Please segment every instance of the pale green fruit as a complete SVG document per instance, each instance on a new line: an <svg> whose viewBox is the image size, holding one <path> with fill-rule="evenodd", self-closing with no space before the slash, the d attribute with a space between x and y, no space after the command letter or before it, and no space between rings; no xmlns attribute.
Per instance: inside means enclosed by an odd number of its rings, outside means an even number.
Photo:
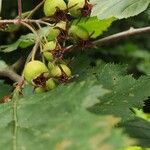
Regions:
<svg viewBox="0 0 150 150"><path fill-rule="evenodd" d="M51 51L55 50L57 44L56 41L49 41L51 42L46 42L48 43L44 44L43 49L43 51Z"/></svg>
<svg viewBox="0 0 150 150"><path fill-rule="evenodd" d="M41 87L37 87L36 89L35 87L35 93L44 93L45 91L45 89Z"/></svg>
<svg viewBox="0 0 150 150"><path fill-rule="evenodd" d="M63 64L60 65L60 66L66 75L69 77L71 76L71 71L69 67Z"/></svg>
<svg viewBox="0 0 150 150"><path fill-rule="evenodd" d="M68 2L68 6L70 14L75 17L79 17L81 14L81 10L85 5L85 0L69 0Z"/></svg>
<svg viewBox="0 0 150 150"><path fill-rule="evenodd" d="M56 39L60 33L61 31L59 30L61 29L66 30L66 22L62 21L61 21L54 26L55 27L50 27L49 30L48 35L48 39L49 41L53 41L56 40ZM58 29L59 27L60 29Z"/></svg>
<svg viewBox="0 0 150 150"><path fill-rule="evenodd" d="M54 58L52 53L50 52L43 52L43 55L47 61L52 61Z"/></svg>
<svg viewBox="0 0 150 150"><path fill-rule="evenodd" d="M51 62L48 62L48 67L50 70L56 66Z"/></svg>
<svg viewBox="0 0 150 150"><path fill-rule="evenodd" d="M36 60L32 61L26 64L23 72L25 79L30 83L32 83L33 78L34 79L43 73L47 73L48 71L48 69L45 64L40 61Z"/></svg>
<svg viewBox="0 0 150 150"><path fill-rule="evenodd" d="M60 33L60 30L56 28L52 27L49 28L48 36L48 40L51 41L56 40L56 39Z"/></svg>
<svg viewBox="0 0 150 150"><path fill-rule="evenodd" d="M53 77L60 77L62 75L62 70L69 77L71 76L71 71L69 67L67 67L65 64L60 64L60 67L59 66L55 66L53 67L50 72L51 72L51 74ZM61 67L61 68L60 68Z"/></svg>
<svg viewBox="0 0 150 150"><path fill-rule="evenodd" d="M74 38L78 38L84 40L90 39L89 38L89 34L87 30L80 26L76 25L72 25L69 30L69 35L73 36Z"/></svg>
<svg viewBox="0 0 150 150"><path fill-rule="evenodd" d="M56 84L54 80L52 79L50 79L46 81L46 86L48 90L51 90L55 88L56 86Z"/></svg>
<svg viewBox="0 0 150 150"><path fill-rule="evenodd" d="M51 75L54 77L60 77L62 74L62 72L59 66L54 66L50 71Z"/></svg>
<svg viewBox="0 0 150 150"><path fill-rule="evenodd" d="M67 8L66 3L65 4L64 0L45 0L44 7L44 12L46 16L52 16L56 13L57 9L64 10L68 9Z"/></svg>

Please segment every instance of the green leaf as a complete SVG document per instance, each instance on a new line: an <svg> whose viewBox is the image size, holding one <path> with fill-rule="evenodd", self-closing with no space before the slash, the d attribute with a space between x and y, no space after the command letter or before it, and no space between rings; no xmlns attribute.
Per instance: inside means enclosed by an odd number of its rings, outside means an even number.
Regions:
<svg viewBox="0 0 150 150"><path fill-rule="evenodd" d="M94 38L95 38L99 36L110 27L112 23L115 19L113 18L106 19L100 20L96 17L92 17L88 19L85 19L87 18L82 19L79 21L80 20L76 20L72 23L75 24L79 24L77 25L81 26L87 30L91 36L89 37Z"/></svg>
<svg viewBox="0 0 150 150"><path fill-rule="evenodd" d="M92 114L85 109L85 101L87 105L87 103L96 99L101 96L108 92L100 86L95 84L91 82L82 82L69 84L68 86L61 86L50 92L42 94L38 94L20 99L20 97L17 92L14 94L13 101L9 103L0 106L0 134L0 149L10 150L11 149L18 149L39 150L48 149L57 150L61 149L65 150L97 150L95 149L103 150L105 149L118 150L125 147L127 145L129 145L129 139L123 135L121 130L113 128L119 120L111 116L104 116L102 117Z"/></svg>
<svg viewBox="0 0 150 150"><path fill-rule="evenodd" d="M22 88L22 93L24 97L28 96L32 96L34 91L34 87L33 86L29 84L25 84L23 90Z"/></svg>
<svg viewBox="0 0 150 150"><path fill-rule="evenodd" d="M132 137L137 139L139 143L139 145L145 147L150 148L150 141L149 143L150 139L150 122L147 121L140 118L136 118L134 119L120 124L120 127L123 127L128 134Z"/></svg>
<svg viewBox="0 0 150 150"><path fill-rule="evenodd" d="M11 52L18 49L19 47L22 48L26 48L34 44L35 40L34 42L34 34L30 33L26 35L22 35L15 43L7 45L4 45L0 46L0 51L1 51L6 53Z"/></svg>
<svg viewBox="0 0 150 150"><path fill-rule="evenodd" d="M35 42L35 38L34 34L30 33L26 35L22 35L19 40L19 47L21 48L25 48L30 46L34 44Z"/></svg>
<svg viewBox="0 0 150 150"><path fill-rule="evenodd" d="M128 66L121 65L107 64L101 63L97 66L92 68L93 67L88 66L90 64L88 61L87 67L82 60L82 64L78 58L77 67L80 63L80 68L82 68L79 73L78 71L78 77L77 81L80 81L84 79L91 80L97 80L97 83L101 85L110 91L109 93L99 99L99 103L89 109L90 111L95 113L98 114L112 114L118 117L121 117L123 121L126 120L130 119L135 117L134 113L129 109L132 108L142 108L143 106L144 100L148 98L150 95L149 91L150 87L150 77L148 77L144 76L138 79L137 80L132 77L132 75L127 75L126 71L127 67ZM89 60L88 58L85 59ZM83 65L84 67L81 66Z"/></svg>
<svg viewBox="0 0 150 150"><path fill-rule="evenodd" d="M137 15L147 9L148 5L150 4L150 0L91 0L91 1L94 5L92 12L92 16L96 16L101 19L107 19L105 18L115 17L120 19L125 18L126 18Z"/></svg>
<svg viewBox="0 0 150 150"><path fill-rule="evenodd" d="M8 93L9 95L12 89L12 87L11 86L6 84L1 80L0 81L0 99L3 97L8 95Z"/></svg>
<svg viewBox="0 0 150 150"><path fill-rule="evenodd" d="M100 72L96 75L97 78L99 83L103 85L103 86L111 91L112 92L108 94L100 99L100 103L93 108L93 110L95 113L104 114L113 114L120 117L124 120L134 117L134 115L130 109L131 108L133 107L142 108L143 104L143 101L148 98L149 94L150 84L150 78L148 77L142 77L137 80L135 79L130 75L122 75L124 76L119 75L116 71L118 67L115 65L105 65L105 66L101 68L99 67Z"/></svg>
<svg viewBox="0 0 150 150"><path fill-rule="evenodd" d="M34 45L35 41L35 37L33 33L28 33L30 34L23 35L15 42L11 44L7 45L4 45L0 46L0 51L7 53L11 52L18 49L18 48L22 48L23 49L28 47ZM43 27L42 29L38 31L38 34L40 38L44 38L42 37L47 36L48 32L49 27L48 29L48 27Z"/></svg>
<svg viewBox="0 0 150 150"><path fill-rule="evenodd" d="M8 95L12 89L10 85L5 84L4 81L0 80L0 99L3 97ZM8 65L4 62L6 61L0 60L0 72L3 72L4 69L8 67Z"/></svg>

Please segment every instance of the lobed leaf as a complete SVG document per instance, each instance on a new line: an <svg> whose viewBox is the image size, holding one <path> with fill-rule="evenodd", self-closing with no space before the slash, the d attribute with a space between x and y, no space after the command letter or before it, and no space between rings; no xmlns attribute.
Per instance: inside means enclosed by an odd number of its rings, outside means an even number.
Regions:
<svg viewBox="0 0 150 150"><path fill-rule="evenodd" d="M89 58L85 58L87 61L83 62L82 58L77 57L75 61L77 60L78 62L74 64L73 65L75 69L80 63L80 71L78 71L78 77L77 81L81 81L84 79L91 80L97 82L97 84L104 85L102 86L110 91L110 92L99 99L99 103L89 109L90 111L95 113L98 114L112 114L123 119L123 121L126 120L130 119L135 117L134 113L131 110L131 108L142 108L144 103L144 100L148 98L150 95L149 91L150 87L150 77L142 76L142 77L138 79L133 79L135 78L131 76L133 75L127 75L126 68L127 70L127 66L123 65L118 65L101 63L94 67L90 67L90 62L86 62L91 59Z"/></svg>
<svg viewBox="0 0 150 150"><path fill-rule="evenodd" d="M20 99L20 97L16 91L12 102L0 106L0 123L0 139L1 137L0 145L0 149L9 150L13 148L20 150L21 149L35 150L52 149L57 150L61 149L65 150L77 150L75 149L84 150L100 150L109 149L114 150L123 148L131 142L131 140L127 139L127 136L123 135L121 129L115 129L114 126L119 120L111 116L103 116L103 117L92 114L86 110L86 105L92 103L89 101L93 101L97 100L97 97L102 96L109 92L98 85L97 85L92 82L84 82L70 84L67 86L61 86L50 92L42 94L37 94Z"/></svg>

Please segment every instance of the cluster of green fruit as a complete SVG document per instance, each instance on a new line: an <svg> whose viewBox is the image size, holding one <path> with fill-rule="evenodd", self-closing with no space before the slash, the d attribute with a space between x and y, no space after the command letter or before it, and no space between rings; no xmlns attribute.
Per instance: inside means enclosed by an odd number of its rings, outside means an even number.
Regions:
<svg viewBox="0 0 150 150"><path fill-rule="evenodd" d="M49 17L53 17L57 19L61 16L61 19L65 19L66 20L69 13L72 17L79 17L81 16L86 17L90 15L92 7L92 4L90 4L89 0L65 0L67 1L63 0L46 0L44 6L44 11L45 15Z"/></svg>
<svg viewBox="0 0 150 150"><path fill-rule="evenodd" d="M41 93L50 90L54 89L58 83L67 81L71 76L71 72L70 68L66 65L64 64L54 65L54 64L50 62L48 63L48 67L42 62L38 60L34 60L26 64L26 65L24 69L24 76L27 82L31 84L35 87L35 92L37 93Z"/></svg>
<svg viewBox="0 0 150 150"><path fill-rule="evenodd" d="M76 24L77 25L71 25L72 23L72 19L76 19L76 18L80 20L82 16L83 17L89 17L91 13L93 6L89 1L89 0L49 0L45 0L44 6L44 10L45 16L46 16L52 19L55 24L56 22L54 29L52 26L50 30L51 36L51 37L60 35L59 36L60 41L66 39L64 40L68 39L68 36L71 36L76 39L83 41L87 41L89 38L90 37L88 31L82 27ZM52 30L56 29L55 30L55 31ZM59 33L60 32L62 33Z"/></svg>
<svg viewBox="0 0 150 150"><path fill-rule="evenodd" d="M71 77L71 71L63 59L64 53L66 52L67 48L67 43L73 42L73 44L78 46L85 47L87 43L88 44L90 36L87 30L80 26L76 24L72 24L73 20L80 16L83 17L89 17L92 7L88 0L70 0L66 1L62 0L45 0L44 5L44 12L46 16L50 19L53 19L53 26L49 26L49 33L46 38L47 39L43 42L40 43L44 43L42 46L41 51L41 55L44 60L43 62L38 60L35 60L31 61L25 65L24 71L23 73L25 78L27 82L33 85L35 89L35 92L39 93L47 91L57 87L55 86L61 83L66 83ZM69 19L71 15L74 18Z"/></svg>

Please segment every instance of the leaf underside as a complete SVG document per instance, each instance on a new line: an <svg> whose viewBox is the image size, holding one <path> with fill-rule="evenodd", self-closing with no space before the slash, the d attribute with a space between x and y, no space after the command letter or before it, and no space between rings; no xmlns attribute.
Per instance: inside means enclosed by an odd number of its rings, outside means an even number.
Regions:
<svg viewBox="0 0 150 150"><path fill-rule="evenodd" d="M92 12L92 16L96 16L101 19L107 19L105 18L115 17L120 19L125 18L131 17L137 15L145 10L146 10L150 3L150 0L91 0L94 6Z"/></svg>

